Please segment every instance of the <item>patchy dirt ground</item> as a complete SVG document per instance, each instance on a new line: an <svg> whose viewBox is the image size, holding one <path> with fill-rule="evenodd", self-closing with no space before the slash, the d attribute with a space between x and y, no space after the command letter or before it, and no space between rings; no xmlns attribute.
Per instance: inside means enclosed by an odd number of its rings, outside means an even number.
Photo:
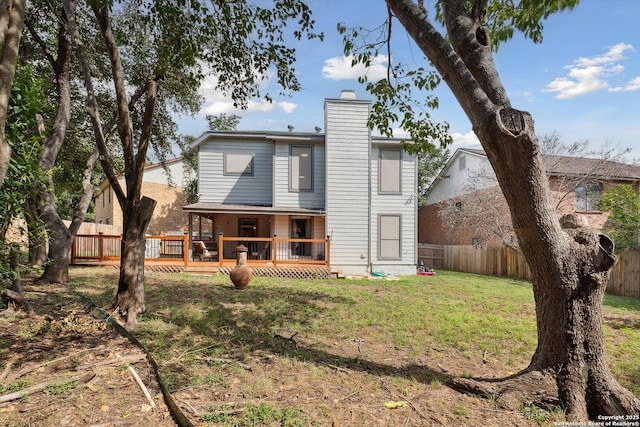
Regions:
<svg viewBox="0 0 640 427"><path fill-rule="evenodd" d="M458 393L446 386L446 375L467 373L481 376L477 366L486 366L486 372L498 372L505 367L493 366L490 356L486 361L472 361L453 352L437 351L422 360L408 349L372 343L365 340L336 340L320 343L317 337L292 336L284 331L273 338L283 346L290 346L292 355L298 348L313 349L350 363L333 364L330 357L313 364L266 351L230 358L211 357L205 348L182 349L169 360L158 360L162 372L179 377L181 373L192 379L186 382L165 378L172 386L172 395L193 425L364 426L539 426L534 414L499 410L490 398L482 399ZM4 311L0 316L0 426L175 426L151 366L141 351L112 329L89 315L78 300L64 287L35 287L25 282L24 287L37 314L29 318ZM151 396L149 400L136 380L134 370ZM9 396L21 390L29 394Z"/></svg>

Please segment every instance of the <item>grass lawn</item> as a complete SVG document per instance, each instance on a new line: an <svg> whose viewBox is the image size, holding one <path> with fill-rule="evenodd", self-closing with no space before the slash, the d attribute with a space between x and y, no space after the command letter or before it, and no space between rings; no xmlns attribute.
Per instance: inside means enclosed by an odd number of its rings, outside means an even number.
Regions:
<svg viewBox="0 0 640 427"><path fill-rule="evenodd" d="M247 289L235 290L227 276L146 273L147 313L141 316L137 336L159 362L164 379L184 411L201 425L341 425L551 425L563 415L525 407L519 413L505 413L495 408L490 396L485 399L462 395L445 386L451 376L484 377L504 377L526 367L536 345L535 313L531 286L529 282L443 271L432 277L416 276L388 279L307 281L255 277ZM640 299L606 296L604 311L604 334L611 369L622 384L640 396ZM117 269L72 269L72 287L93 299L97 305L107 305L113 297L117 282Z"/></svg>

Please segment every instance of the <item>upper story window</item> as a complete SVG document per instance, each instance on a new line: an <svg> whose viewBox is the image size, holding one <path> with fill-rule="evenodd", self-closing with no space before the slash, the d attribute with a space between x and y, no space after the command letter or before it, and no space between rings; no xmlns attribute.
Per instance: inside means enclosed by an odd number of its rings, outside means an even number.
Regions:
<svg viewBox="0 0 640 427"><path fill-rule="evenodd" d="M289 187L290 191L313 191L313 146L290 146L289 165Z"/></svg>
<svg viewBox="0 0 640 427"><path fill-rule="evenodd" d="M602 187L601 183L594 182L579 183L575 188L575 207L576 211L588 212L593 211L599 211L598 207L598 203L601 197Z"/></svg>
<svg viewBox="0 0 640 427"><path fill-rule="evenodd" d="M224 153L224 175L248 175L252 177L253 173L254 154L242 153Z"/></svg>
<svg viewBox="0 0 640 427"><path fill-rule="evenodd" d="M379 193L390 194L400 194L402 191L402 172L401 168L402 164L402 151L399 149L379 149Z"/></svg>

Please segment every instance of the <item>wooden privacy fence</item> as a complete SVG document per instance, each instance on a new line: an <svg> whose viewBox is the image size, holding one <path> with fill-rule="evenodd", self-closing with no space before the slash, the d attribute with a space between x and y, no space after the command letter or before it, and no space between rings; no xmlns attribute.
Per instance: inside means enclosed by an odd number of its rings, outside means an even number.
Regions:
<svg viewBox="0 0 640 427"><path fill-rule="evenodd" d="M436 269L440 268L448 270L465 272L526 280L532 280L530 271L523 255L518 251L509 247L480 247L460 245L441 245L419 244L418 249L418 258L428 267ZM640 298L640 247L617 255L618 260L612 269L607 290L608 294Z"/></svg>

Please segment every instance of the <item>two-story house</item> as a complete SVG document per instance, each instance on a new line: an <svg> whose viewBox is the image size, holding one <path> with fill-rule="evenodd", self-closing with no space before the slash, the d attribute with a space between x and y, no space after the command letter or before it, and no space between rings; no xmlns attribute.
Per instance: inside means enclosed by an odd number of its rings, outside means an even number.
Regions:
<svg viewBox="0 0 640 427"><path fill-rule="evenodd" d="M372 136L367 124L371 102L357 99L352 91L343 91L339 99L325 99L324 132L222 131L207 131L191 144L198 154L198 203L183 207L190 215L191 236L199 240L211 239L215 244L217 236L233 236L247 239L250 253L261 260L276 256L292 259L327 259L333 271L340 275L359 276L375 272L399 274L415 274L417 246L417 159L403 150L401 140ZM275 236L292 240L286 247L286 254L274 253L269 240ZM328 240L328 247L313 245L304 241ZM211 248L216 251L228 249Z"/></svg>
<svg viewBox="0 0 640 427"><path fill-rule="evenodd" d="M489 246L505 244L515 244L508 207L499 189L495 176L484 151L479 149L462 148L455 151L432 184L428 191L425 205L419 209L419 242L424 243L454 245L480 245ZM595 158L549 155L542 155L554 206L558 216L576 212L583 215L592 228L602 229L608 216L597 208L601 194L613 186L623 183L632 184L637 191L640 180L640 166L632 165Z"/></svg>

